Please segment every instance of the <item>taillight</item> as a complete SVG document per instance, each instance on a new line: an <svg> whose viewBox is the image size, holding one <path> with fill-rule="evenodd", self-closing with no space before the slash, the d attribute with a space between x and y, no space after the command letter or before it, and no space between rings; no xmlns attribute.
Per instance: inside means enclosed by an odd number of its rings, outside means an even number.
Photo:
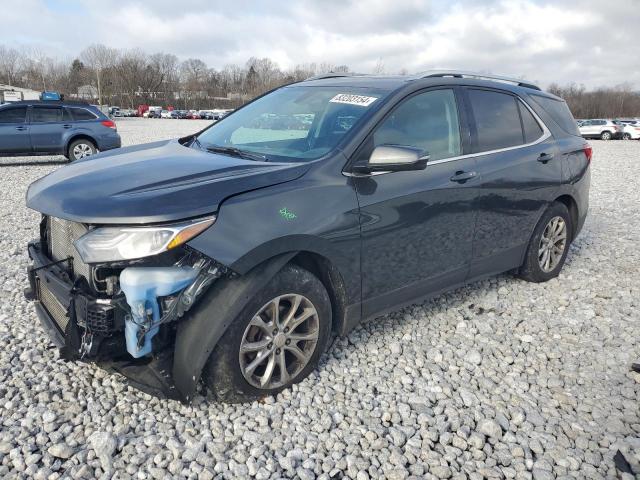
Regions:
<svg viewBox="0 0 640 480"><path fill-rule="evenodd" d="M106 127L111 128L115 130L117 129L116 126L115 122L114 122L110 120L105 120L101 122L102 125Z"/></svg>
<svg viewBox="0 0 640 480"><path fill-rule="evenodd" d="M589 162L591 162L593 153L592 146L589 144L585 144L584 148L583 150L588 161Z"/></svg>

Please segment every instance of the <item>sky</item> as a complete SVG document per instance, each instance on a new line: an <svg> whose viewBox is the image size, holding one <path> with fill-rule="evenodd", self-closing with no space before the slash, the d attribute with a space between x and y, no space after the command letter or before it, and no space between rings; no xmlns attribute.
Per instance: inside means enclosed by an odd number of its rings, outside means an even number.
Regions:
<svg viewBox="0 0 640 480"><path fill-rule="evenodd" d="M53 57L73 59L86 46L97 43L123 49L138 48L150 53L161 52L176 54L180 59L201 58L211 67L220 68L229 63L244 64L249 57L269 57L285 70L301 63L322 62L349 66L353 72L370 73L380 64L386 73L410 72L447 68L517 76L547 86L553 82L564 84L574 82L592 88L628 83L634 89L640 89L640 0L615 0L615 8L609 8L600 0L487 0L482 2L469 0L339 0L295 1L137 0L22 0L16 5L13 0L0 0L0 5L7 3L1 14L0 44L16 47L25 46L34 47Z"/></svg>

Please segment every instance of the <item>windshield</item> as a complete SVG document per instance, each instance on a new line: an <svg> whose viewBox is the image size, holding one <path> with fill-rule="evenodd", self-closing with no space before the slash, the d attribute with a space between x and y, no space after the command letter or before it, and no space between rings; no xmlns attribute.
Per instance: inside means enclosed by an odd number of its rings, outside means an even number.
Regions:
<svg viewBox="0 0 640 480"><path fill-rule="evenodd" d="M370 88L293 86L279 89L251 103L208 129L198 136L198 141L201 148L220 151L220 146L263 155L266 159L276 161L306 161L320 158L332 150L348 135L352 128L379 105L386 92Z"/></svg>

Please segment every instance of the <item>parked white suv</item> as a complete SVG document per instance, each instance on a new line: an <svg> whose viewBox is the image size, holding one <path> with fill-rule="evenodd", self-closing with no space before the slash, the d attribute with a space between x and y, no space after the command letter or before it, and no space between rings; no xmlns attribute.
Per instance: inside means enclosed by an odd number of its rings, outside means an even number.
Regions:
<svg viewBox="0 0 640 480"><path fill-rule="evenodd" d="M584 120L579 127L580 134L585 138L592 138L604 140L610 140L616 138L622 138L623 134L623 126L616 124L613 120L607 119L592 119L590 120Z"/></svg>
<svg viewBox="0 0 640 480"><path fill-rule="evenodd" d="M636 120L620 120L616 122L623 126L623 133L622 138L625 140L629 140L633 139L635 140L640 139L640 121Z"/></svg>

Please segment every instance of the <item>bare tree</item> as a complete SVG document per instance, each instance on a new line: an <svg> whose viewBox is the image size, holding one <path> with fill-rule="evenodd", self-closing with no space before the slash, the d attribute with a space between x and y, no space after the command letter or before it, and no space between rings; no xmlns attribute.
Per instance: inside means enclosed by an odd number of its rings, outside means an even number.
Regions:
<svg viewBox="0 0 640 480"><path fill-rule="evenodd" d="M21 56L19 51L13 48L8 48L4 46L0 45L0 80L12 86L16 81L16 77L19 69Z"/></svg>
<svg viewBox="0 0 640 480"><path fill-rule="evenodd" d="M86 66L93 71L97 85L98 103L102 106L102 83L104 72L107 69L113 67L118 56L117 50L111 48L101 44L93 44L82 51L80 57Z"/></svg>

